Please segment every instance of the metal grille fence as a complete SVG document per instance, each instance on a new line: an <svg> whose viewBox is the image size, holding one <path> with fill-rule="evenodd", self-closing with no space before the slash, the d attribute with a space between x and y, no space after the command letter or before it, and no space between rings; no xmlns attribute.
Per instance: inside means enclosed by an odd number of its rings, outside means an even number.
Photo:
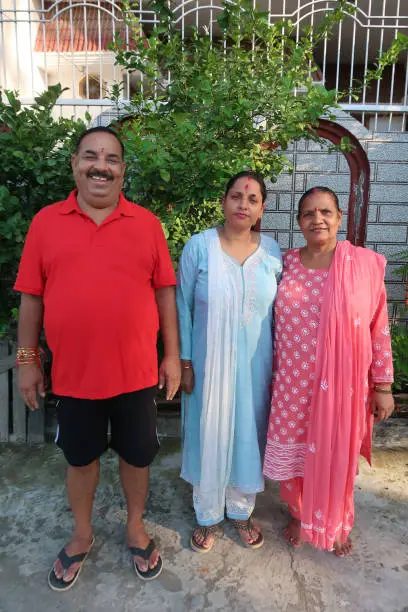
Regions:
<svg viewBox="0 0 408 612"><path fill-rule="evenodd" d="M0 0L0 87L19 91L24 103L31 104L35 96L48 86L59 82L67 89L58 101L60 115L84 116L87 110L97 124L109 123L112 116L112 102L107 97L113 83L123 84L123 105L129 100L141 76L137 74L128 75L114 64L114 54L107 48L116 31L129 45L131 33L124 22L121 5L111 0ZM355 13L344 20L330 40L325 40L316 50L315 60L323 83L329 88L348 89L354 79L362 79L371 64L389 45L398 32L408 34L408 3L404 0L353 0L350 4L355 7ZM380 131L406 131L406 118L408 111L408 59L405 54L375 85L362 90L360 98L355 102L350 95L346 101L342 101L342 107L356 117L368 128ZM336 9L337 0L253 0L254 7L268 12L271 23L281 19L290 20L295 24L297 38L306 24L317 25L325 12ZM213 37L218 37L217 17L223 8L221 0L176 0L172 5L175 22L183 36L188 36L188 29L192 24ZM133 8L145 33L153 28L157 18L147 1L133 2Z"/></svg>

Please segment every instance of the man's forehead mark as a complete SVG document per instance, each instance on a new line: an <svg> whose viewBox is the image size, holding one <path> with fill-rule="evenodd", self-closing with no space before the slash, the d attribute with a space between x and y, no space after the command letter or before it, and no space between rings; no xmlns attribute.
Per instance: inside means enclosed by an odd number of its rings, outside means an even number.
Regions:
<svg viewBox="0 0 408 612"><path fill-rule="evenodd" d="M102 147L99 149L100 153L104 153L104 148Z"/></svg>
<svg viewBox="0 0 408 612"><path fill-rule="evenodd" d="M317 208L316 206L314 209L314 212L318 212L319 210L318 206Z"/></svg>

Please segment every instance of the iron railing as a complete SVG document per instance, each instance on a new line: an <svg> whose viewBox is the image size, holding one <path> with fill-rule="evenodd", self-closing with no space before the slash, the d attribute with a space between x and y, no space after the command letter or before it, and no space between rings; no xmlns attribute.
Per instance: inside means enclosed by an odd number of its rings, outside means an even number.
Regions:
<svg viewBox="0 0 408 612"><path fill-rule="evenodd" d="M141 76L136 74L130 75L115 66L113 53L108 50L108 44L117 31L126 42L130 41L130 32L124 21L120 3L108 0L0 0L0 87L19 91L24 103L31 104L36 95L48 86L59 82L67 89L57 102L61 115L83 116L87 110L99 123L108 122L112 114L112 101L106 97L113 83L123 83L124 105L130 99L133 90ZM319 66L321 81L328 87L346 91L356 79L362 79L375 58L386 49L399 32L408 34L408 3L404 0L354 0L349 3L355 7L355 13L344 20L333 37L323 42L316 50L315 62ZM356 117L368 128L380 131L405 131L408 108L408 58L406 54L371 88L363 87L359 100L353 100L351 95L341 100L342 108ZM304 25L317 24L325 12L335 9L337 0L253 0L254 7L268 11L270 23L283 19L293 21L298 37ZM221 0L175 0L172 5L175 22L183 36L188 36L188 27L194 25L214 37L218 36L217 17L223 7ZM158 20L146 0L140 0L133 9L146 33Z"/></svg>

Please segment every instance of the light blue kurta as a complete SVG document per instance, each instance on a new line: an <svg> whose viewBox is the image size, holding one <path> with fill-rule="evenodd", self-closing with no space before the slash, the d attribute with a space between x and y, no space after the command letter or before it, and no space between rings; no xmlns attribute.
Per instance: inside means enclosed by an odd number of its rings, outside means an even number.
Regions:
<svg viewBox="0 0 408 612"><path fill-rule="evenodd" d="M272 375L273 337L273 305L277 290L277 281L282 271L282 260L278 244L269 236L261 234L259 247L241 266L231 257L223 252L227 265L225 270L238 268L243 298L239 321L237 356L236 399L232 462L229 486L237 487L246 493L254 493L264 490L262 467L270 404L270 390ZM182 402L183 435L182 468L181 477L199 487L201 468L200 445L200 422L203 398L203 388L207 341L208 292L208 253L203 233L192 236L184 248L179 265L177 295L181 342L181 358L192 362L195 379L194 390L190 396L183 393Z"/></svg>

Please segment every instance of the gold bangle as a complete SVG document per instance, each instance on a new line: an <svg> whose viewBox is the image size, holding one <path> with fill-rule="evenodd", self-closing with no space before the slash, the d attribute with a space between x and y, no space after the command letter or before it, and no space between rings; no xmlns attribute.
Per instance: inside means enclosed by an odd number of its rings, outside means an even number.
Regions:
<svg viewBox="0 0 408 612"><path fill-rule="evenodd" d="M39 348L32 348L18 347L16 351L17 357L17 358L22 357L22 358L26 357L35 356L39 356L40 352Z"/></svg>
<svg viewBox="0 0 408 612"><path fill-rule="evenodd" d="M16 351L16 365L20 365L29 364L35 363L39 365L41 364L41 357L39 348L32 348L18 347Z"/></svg>
<svg viewBox="0 0 408 612"><path fill-rule="evenodd" d="M374 386L373 388L374 392L385 394L391 394L392 396L392 389L390 388L386 388L375 385Z"/></svg>

